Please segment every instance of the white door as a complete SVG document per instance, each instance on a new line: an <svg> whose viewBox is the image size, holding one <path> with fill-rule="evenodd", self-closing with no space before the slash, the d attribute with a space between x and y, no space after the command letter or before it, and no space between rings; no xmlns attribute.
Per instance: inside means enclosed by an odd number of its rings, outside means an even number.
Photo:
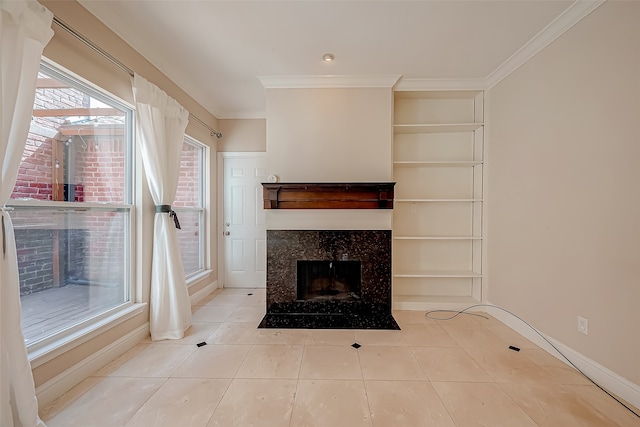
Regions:
<svg viewBox="0 0 640 427"><path fill-rule="evenodd" d="M263 154L258 153L239 156L227 157L223 155L223 214L222 237L224 241L221 255L224 263L224 279L223 286L229 288L266 288L266 236L265 213L263 207L262 184L266 179L265 158Z"/></svg>

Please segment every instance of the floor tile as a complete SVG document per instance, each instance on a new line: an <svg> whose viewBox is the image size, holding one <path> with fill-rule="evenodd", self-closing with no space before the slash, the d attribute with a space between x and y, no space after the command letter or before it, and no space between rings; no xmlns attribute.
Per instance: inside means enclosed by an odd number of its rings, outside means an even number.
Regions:
<svg viewBox="0 0 640 427"><path fill-rule="evenodd" d="M209 322L224 322L229 316L237 307L231 306L225 306L206 305L202 306L194 306L193 310L192 321Z"/></svg>
<svg viewBox="0 0 640 427"><path fill-rule="evenodd" d="M358 350L350 346L306 346L304 349L299 377L306 379L355 379L362 380L362 375L358 354Z"/></svg>
<svg viewBox="0 0 640 427"><path fill-rule="evenodd" d="M445 310L434 310L426 314L427 324L433 322L442 326L457 327L468 328L485 327L495 322L491 319L485 313L471 312L467 312L459 314L457 311Z"/></svg>
<svg viewBox="0 0 640 427"><path fill-rule="evenodd" d="M304 345L307 337L307 329L260 329L259 334L254 344L275 344L298 345Z"/></svg>
<svg viewBox="0 0 640 427"><path fill-rule="evenodd" d="M394 318L399 325L416 324L420 324L424 325L426 322L425 311L398 310L397 310L392 313Z"/></svg>
<svg viewBox="0 0 640 427"><path fill-rule="evenodd" d="M219 294L204 305L213 305L232 306L236 307L242 304L247 297L247 294L239 294L223 293L225 294Z"/></svg>
<svg viewBox="0 0 640 427"><path fill-rule="evenodd" d="M240 306L235 309L228 317L225 321L228 322L252 322L255 324L256 328L265 315L265 308L261 307L244 306Z"/></svg>
<svg viewBox="0 0 640 427"><path fill-rule="evenodd" d="M493 318L462 315L450 320L429 320L423 312L397 311L393 314L401 326L401 331L337 329L265 329L256 327L265 310L266 289L219 289L195 305L193 324L183 339L152 342L147 339L93 374L39 413L48 426L172 426L185 427L216 426L296 427L317 426L417 427L424 426L601 426L640 427L640 420L592 384L575 370ZM516 345L520 352L509 350L508 345ZM356 341L362 346L358 349L351 347ZM431 313L448 317L452 313Z"/></svg>
<svg viewBox="0 0 640 427"><path fill-rule="evenodd" d="M200 427L206 426L218 404L232 380L210 379L203 379L169 378L160 388L142 407L125 426L130 427L138 426L143 427L173 427L177 426Z"/></svg>
<svg viewBox="0 0 640 427"><path fill-rule="evenodd" d="M238 294L245 295L245 296L249 293L254 293L259 290L255 288L222 288L221 293L224 294Z"/></svg>
<svg viewBox="0 0 640 427"><path fill-rule="evenodd" d="M528 358L525 351L516 352L504 347L499 348L493 347L474 347L465 349L468 354L484 369L495 382L513 382L528 383L533 382L551 384L558 384L560 380L541 368Z"/></svg>
<svg viewBox="0 0 640 427"><path fill-rule="evenodd" d="M172 377L198 378L233 378L248 352L251 346L247 345L207 345L199 348L176 370Z"/></svg>
<svg viewBox="0 0 640 427"><path fill-rule="evenodd" d="M406 346L407 344L403 337L401 331L397 330L355 330L355 339L360 345L367 346Z"/></svg>
<svg viewBox="0 0 640 427"><path fill-rule="evenodd" d="M427 381L365 381L365 385L374 427L406 426L417 427L456 427L431 384Z"/></svg>
<svg viewBox="0 0 640 427"><path fill-rule="evenodd" d="M401 332L406 343L410 346L446 347L458 347L457 342L438 325L413 324L403 325Z"/></svg>
<svg viewBox="0 0 640 427"><path fill-rule="evenodd" d="M289 427L296 391L296 380L260 379L234 379L220 402L207 427L246 427L250 426L261 427Z"/></svg>
<svg viewBox="0 0 640 427"><path fill-rule="evenodd" d="M245 358L236 375L236 378L283 378L294 379L298 378L302 356L303 346L273 345L253 345Z"/></svg>
<svg viewBox="0 0 640 427"><path fill-rule="evenodd" d="M154 344L140 344L96 372L92 376L133 377L170 377L176 370L197 348L196 345Z"/></svg>
<svg viewBox="0 0 640 427"><path fill-rule="evenodd" d="M357 349L364 379L373 380L425 380L427 379L423 371L409 347L373 346L364 346Z"/></svg>
<svg viewBox="0 0 640 427"><path fill-rule="evenodd" d="M509 345L512 345L521 349L534 349L539 348L538 346L515 331L509 327L505 325L492 325L487 327L487 329L494 333Z"/></svg>
<svg viewBox="0 0 640 427"><path fill-rule="evenodd" d="M192 326L185 332L185 336L179 340L165 340L152 342L158 344L177 344L194 345L207 339L222 323L204 322L192 322ZM142 341L145 342L152 343L151 339L150 337Z"/></svg>
<svg viewBox="0 0 640 427"><path fill-rule="evenodd" d="M447 325L442 325L443 328L460 346L465 348L483 346L483 347L490 346L502 347L506 348L510 345L489 329L480 327L470 328L458 327Z"/></svg>
<svg viewBox="0 0 640 427"><path fill-rule="evenodd" d="M527 349L523 350L524 354L537 365L542 367L543 370L551 374L559 384L591 385L592 384L587 378L573 367L553 356L543 349L538 348L536 349Z"/></svg>
<svg viewBox="0 0 640 427"><path fill-rule="evenodd" d="M372 427L372 425L363 381L325 380L299 380L296 394L296 398L290 427Z"/></svg>
<svg viewBox="0 0 640 427"><path fill-rule="evenodd" d="M416 347L412 349L418 362L426 374L427 378L431 381L479 382L493 382L493 380L461 347L449 348L425 347Z"/></svg>
<svg viewBox="0 0 640 427"><path fill-rule="evenodd" d="M239 306L251 306L262 307L266 309L266 297L264 293L255 293L255 291L251 295L247 295L243 302Z"/></svg>
<svg viewBox="0 0 640 427"><path fill-rule="evenodd" d="M594 386L563 386L539 384L519 384L512 383L500 385L503 390L541 427L570 426L598 427L603 426L640 426L640 420L612 399L609 406L602 397L603 392Z"/></svg>
<svg viewBox="0 0 640 427"><path fill-rule="evenodd" d="M225 323L215 330L215 332L205 341L209 344L253 344L259 335L260 332L254 323Z"/></svg>
<svg viewBox="0 0 640 427"><path fill-rule="evenodd" d="M432 382L432 384L448 411L454 422L458 426L524 427L537 427L534 421L495 383Z"/></svg>
<svg viewBox="0 0 640 427"><path fill-rule="evenodd" d="M349 346L355 343L355 335L354 330L323 329L313 329L308 331L307 336L306 345L344 345Z"/></svg>
<svg viewBox="0 0 640 427"><path fill-rule="evenodd" d="M211 293L203 298L196 302L193 306L200 306L205 305L213 299L223 291L220 289L216 289Z"/></svg>
<svg viewBox="0 0 640 427"><path fill-rule="evenodd" d="M104 427L123 426L161 386L167 380L163 378L102 378L92 377L82 382L75 388L84 391L79 395L73 389L44 411L41 414L48 427L62 426L67 427Z"/></svg>

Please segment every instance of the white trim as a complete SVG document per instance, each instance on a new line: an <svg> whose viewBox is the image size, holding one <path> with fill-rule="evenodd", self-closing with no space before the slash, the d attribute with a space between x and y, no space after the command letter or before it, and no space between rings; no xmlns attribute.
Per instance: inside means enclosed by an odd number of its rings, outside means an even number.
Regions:
<svg viewBox="0 0 640 427"><path fill-rule="evenodd" d="M142 313L147 304L145 303L136 303L114 310L109 314L99 320L94 318L88 319L83 323L88 323L74 331L66 333L62 338L58 338L49 343L47 339L40 343L35 343L27 347L32 370L37 367L104 333L108 330Z"/></svg>
<svg viewBox="0 0 640 427"><path fill-rule="evenodd" d="M45 56L41 56L41 63L44 63L48 67L59 73L66 74L66 77L70 78L85 86L88 89L95 91L102 95L110 98L120 104L120 106L128 108L132 113L132 117L135 116L135 107L132 103L121 98L112 93L108 90L98 85L63 66ZM79 90L84 88L75 88Z"/></svg>
<svg viewBox="0 0 640 427"><path fill-rule="evenodd" d="M93 373L124 353L149 336L149 323L147 322L107 346L102 348L48 381L36 388L36 394L40 408L43 408L49 405L56 399L83 381Z"/></svg>
<svg viewBox="0 0 640 427"><path fill-rule="evenodd" d="M191 306L195 305L218 288L217 279L211 283L207 285L202 289L196 292L190 296L190 302Z"/></svg>
<svg viewBox="0 0 640 427"><path fill-rule="evenodd" d="M602 387L635 406L636 408L640 408L640 385L635 384L593 360L560 342L544 334L542 335L555 346L583 372ZM485 311L498 320L560 360L566 363L568 362L559 355L555 349L533 330L516 318L499 309L487 307Z"/></svg>
<svg viewBox="0 0 640 427"><path fill-rule="evenodd" d="M561 35L567 31L573 26L606 1L606 0L577 0L535 36L492 72L486 79L486 88L489 89L496 85L522 65L528 61Z"/></svg>
<svg viewBox="0 0 640 427"><path fill-rule="evenodd" d="M428 91L469 90L477 91L484 90L487 85L487 80L483 78L475 79L409 79L401 78L394 88L394 91Z"/></svg>
<svg viewBox="0 0 640 427"><path fill-rule="evenodd" d="M312 75L308 76L304 75L280 76L260 76L258 77L263 86L268 89L291 88L382 88L384 87L389 88L393 87L401 76L398 73L393 75Z"/></svg>

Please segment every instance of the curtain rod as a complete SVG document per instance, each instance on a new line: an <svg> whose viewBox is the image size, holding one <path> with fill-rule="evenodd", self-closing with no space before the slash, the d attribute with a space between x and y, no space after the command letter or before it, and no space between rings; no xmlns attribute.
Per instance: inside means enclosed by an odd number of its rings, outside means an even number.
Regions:
<svg viewBox="0 0 640 427"><path fill-rule="evenodd" d="M132 77L134 76L134 71L90 40L78 32L56 16L53 17L53 22L83 43L98 53ZM222 136L222 133L212 128L199 118L190 112L189 117L211 131L211 136L216 136L219 140Z"/></svg>

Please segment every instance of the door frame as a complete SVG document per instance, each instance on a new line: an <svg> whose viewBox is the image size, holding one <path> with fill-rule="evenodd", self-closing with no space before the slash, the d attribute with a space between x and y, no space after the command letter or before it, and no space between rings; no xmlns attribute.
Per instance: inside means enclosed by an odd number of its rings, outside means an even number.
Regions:
<svg viewBox="0 0 640 427"><path fill-rule="evenodd" d="M225 263L224 218L224 193L225 189L224 174L224 160L232 158L236 159L241 158L262 158L266 157L266 152L217 152L217 207L216 211L217 249L217 274L218 288L225 288Z"/></svg>

